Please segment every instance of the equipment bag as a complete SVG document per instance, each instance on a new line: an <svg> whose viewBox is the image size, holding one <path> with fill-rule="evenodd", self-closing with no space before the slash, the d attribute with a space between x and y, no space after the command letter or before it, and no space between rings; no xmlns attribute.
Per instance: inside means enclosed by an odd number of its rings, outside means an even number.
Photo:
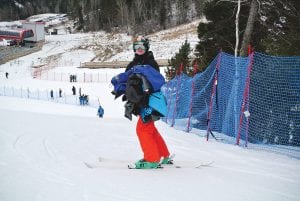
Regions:
<svg viewBox="0 0 300 201"><path fill-rule="evenodd" d="M164 96L161 92L154 92L156 93L152 93L149 98L149 102L148 105L155 110L160 113L163 117L167 115L167 104L166 100Z"/></svg>

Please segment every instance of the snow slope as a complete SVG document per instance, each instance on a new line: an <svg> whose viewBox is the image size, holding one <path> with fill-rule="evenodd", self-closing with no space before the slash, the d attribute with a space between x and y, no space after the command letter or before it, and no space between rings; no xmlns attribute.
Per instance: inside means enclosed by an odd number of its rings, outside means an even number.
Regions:
<svg viewBox="0 0 300 201"><path fill-rule="evenodd" d="M192 201L201 200L222 201L220 200L293 201L299 200L299 187L300 183L299 168L300 162L283 156L265 152L259 152L213 141L208 141L193 134L187 134L172 128L160 121L156 123L158 128L164 137L172 153L176 153L175 163L184 167L180 169L168 167L156 170L129 170L126 166L142 157L135 131L136 118L131 122L123 117L122 111L115 109L116 103L112 101L112 97L107 96L111 101L110 107L105 107L106 111L114 110L115 116L106 116L102 119L97 118L95 109L40 101L5 97L0 97L1 104L0 113L1 124L0 133L0 190L0 201L67 201L88 201L101 200L105 201L134 200L153 201L151 200L177 201L188 200ZM193 167L211 160L215 161L211 166L198 168ZM84 162L95 167L89 169Z"/></svg>
<svg viewBox="0 0 300 201"><path fill-rule="evenodd" d="M92 34L70 34L47 37L47 42L41 51L4 64L0 66L0 86L47 89L60 87L69 94L73 85L80 86L91 95L99 97L105 110L104 119L99 119L96 115L96 108L55 103L50 101L43 101L0 96L0 201L138 201L198 201L202 200L209 201L299 201L300 195L300 161L284 156L262 151L256 151L218 142L213 140L207 141L198 135L175 130L161 121L156 122L157 127L165 139L170 151L176 154L174 162L183 167L179 169L169 167L153 170L127 170L127 164L132 163L143 157L138 142L135 132L136 117L132 122L123 116L124 110L122 100L116 99L110 94L112 89L109 83L70 83L54 81L37 80L30 78L30 67L32 62L36 63L43 62L50 56L57 53L69 54L61 57L60 62L72 60L77 64L93 57L93 52L84 49L85 53L75 54L71 53L75 46L79 46ZM52 70L63 71L71 73L82 71L93 71L86 69L78 69L75 64L64 68L58 67ZM125 69L100 70L99 69L92 72L107 73L118 73ZM215 161L211 166L197 168L193 167L209 161ZM10 73L8 80L3 76L6 71ZM132 54L129 47L123 55ZM193 131L200 134L204 131Z"/></svg>

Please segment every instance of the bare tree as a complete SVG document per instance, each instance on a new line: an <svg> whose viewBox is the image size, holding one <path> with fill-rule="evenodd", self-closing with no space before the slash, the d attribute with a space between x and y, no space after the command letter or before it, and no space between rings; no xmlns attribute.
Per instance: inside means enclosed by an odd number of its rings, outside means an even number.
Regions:
<svg viewBox="0 0 300 201"><path fill-rule="evenodd" d="M251 38L251 37L253 30L254 25L258 10L258 4L257 0L252 0L247 23L245 31L243 35L242 43L240 51L240 55L242 56L246 56L247 54L247 48L250 42Z"/></svg>
<svg viewBox="0 0 300 201"><path fill-rule="evenodd" d="M117 9L119 14L120 14L121 25L124 26L126 22L127 25L128 13L128 8L125 0L116 0Z"/></svg>
<svg viewBox="0 0 300 201"><path fill-rule="evenodd" d="M136 0L135 2L134 0L136 12L136 17L140 19L144 19L144 15L143 12L145 8L145 2L142 0Z"/></svg>
<svg viewBox="0 0 300 201"><path fill-rule="evenodd" d="M238 0L238 6L236 14L235 25L236 23L236 31L235 29L236 34L235 32L236 37L235 52L235 57L239 56L238 55L239 39L239 16L240 12L241 2L242 1Z"/></svg>

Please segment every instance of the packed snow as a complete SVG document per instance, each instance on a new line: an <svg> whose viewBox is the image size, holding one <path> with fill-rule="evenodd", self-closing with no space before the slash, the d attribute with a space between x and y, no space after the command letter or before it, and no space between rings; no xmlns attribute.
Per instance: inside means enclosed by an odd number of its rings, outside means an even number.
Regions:
<svg viewBox="0 0 300 201"><path fill-rule="evenodd" d="M49 57L59 54L61 56L54 62L57 66L49 71L66 72L70 73L91 72L114 75L124 71L124 69L84 69L78 68L81 62L89 61L96 56L92 50L76 48L81 46L93 37L96 33L84 34L53 35L46 37L46 42L41 51L34 53L0 65L0 87L40 89L42 90L62 88L67 94L71 94L71 88L74 84L78 90L80 86L87 94L98 98L105 111L104 118L98 118L97 113L97 108L86 106L62 104L54 101L46 101L12 97L0 96L0 201L154 201L248 201L299 201L300 195L300 161L285 156L267 152L248 149L200 137L205 131L194 130L190 134L173 128L161 121L157 121L156 125L168 145L170 152L175 154L174 163L182 168L166 166L162 169L140 170L131 170L127 168L127 164L132 164L143 157L135 131L136 117L131 121L124 117L124 103L119 99L114 100L114 96L110 93L112 89L110 82L92 83L40 80L31 78L31 67L49 62ZM170 45L159 46L161 42L154 42L151 48L156 56L157 50L161 52L158 57L168 59L177 50L188 36L195 42L196 34L171 40ZM111 60L133 59L133 53L129 45L124 51L114 56ZM124 35L124 44L129 41L128 36ZM108 43L107 38L103 37L105 41L98 41L102 43ZM210 162L214 162L208 166L199 166ZM9 73L8 78L5 77L5 72ZM149 37L156 39L155 34ZM168 40L164 40L164 44L168 44ZM117 40L123 40L121 35ZM177 45L175 49L175 40Z"/></svg>

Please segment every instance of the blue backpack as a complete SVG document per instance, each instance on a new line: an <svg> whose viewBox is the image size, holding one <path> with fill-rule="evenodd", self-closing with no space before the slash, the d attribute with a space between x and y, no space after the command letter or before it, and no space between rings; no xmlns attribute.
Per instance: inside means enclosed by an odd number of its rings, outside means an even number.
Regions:
<svg viewBox="0 0 300 201"><path fill-rule="evenodd" d="M148 102L149 107L150 107L154 110L160 113L162 116L166 116L167 114L167 103L165 98L163 94L159 91L159 92L152 93L149 98L149 104Z"/></svg>

